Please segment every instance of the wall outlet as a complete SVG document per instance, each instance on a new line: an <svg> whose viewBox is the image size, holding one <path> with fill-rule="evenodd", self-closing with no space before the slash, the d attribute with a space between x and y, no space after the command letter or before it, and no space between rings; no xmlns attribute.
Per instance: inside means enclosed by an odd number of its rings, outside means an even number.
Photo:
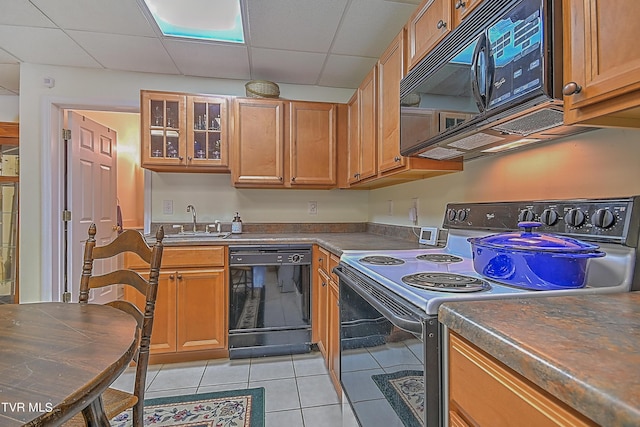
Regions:
<svg viewBox="0 0 640 427"><path fill-rule="evenodd" d="M317 215L318 211L317 210L318 206L317 205L317 201L309 201L308 204L308 214L311 215Z"/></svg>
<svg viewBox="0 0 640 427"><path fill-rule="evenodd" d="M162 207L162 211L164 215L173 215L173 201L171 200L163 200Z"/></svg>

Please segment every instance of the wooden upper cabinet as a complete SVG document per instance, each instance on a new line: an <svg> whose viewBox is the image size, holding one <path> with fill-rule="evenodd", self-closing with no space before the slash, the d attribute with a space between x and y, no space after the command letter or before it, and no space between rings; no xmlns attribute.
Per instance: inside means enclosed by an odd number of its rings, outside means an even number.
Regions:
<svg viewBox="0 0 640 427"><path fill-rule="evenodd" d="M246 186L251 187L284 187L284 128L285 106L283 101L253 98L252 99L238 98L234 100L233 110L234 116L232 154L232 180L234 185L238 187Z"/></svg>
<svg viewBox="0 0 640 427"><path fill-rule="evenodd" d="M290 187L307 186L335 187L336 183L336 117L337 105L328 103L304 102L291 102L289 110L289 166L290 176L289 183Z"/></svg>
<svg viewBox="0 0 640 427"><path fill-rule="evenodd" d="M141 157L141 167L155 170L166 168L186 166L186 95L182 94L147 91L141 91L141 138L142 142Z"/></svg>
<svg viewBox="0 0 640 427"><path fill-rule="evenodd" d="M570 124L582 123L590 125L640 127L640 49L631 47L640 39L640 26L637 19L640 14L640 3L633 0L618 0L613 8L610 2L599 0L563 0L564 30L564 80L565 86L564 97L565 123Z"/></svg>
<svg viewBox="0 0 640 427"><path fill-rule="evenodd" d="M195 167L219 168L228 171L229 162L228 158L227 115L228 100L224 97L216 96L187 96L187 166Z"/></svg>
<svg viewBox="0 0 640 427"><path fill-rule="evenodd" d="M227 98L218 96L203 96L175 93L148 91L141 91L141 125L142 139L141 164L143 168L161 172L228 172Z"/></svg>
<svg viewBox="0 0 640 427"><path fill-rule="evenodd" d="M453 7L453 28L457 27L466 17L472 11L483 1L481 0L451 0Z"/></svg>
<svg viewBox="0 0 640 427"><path fill-rule="evenodd" d="M451 0L424 0L411 17L407 23L408 41L408 69L412 68L447 34L452 30L452 5Z"/></svg>
<svg viewBox="0 0 640 427"><path fill-rule="evenodd" d="M378 152L378 170L383 173L406 165L405 158L400 155L400 82L405 73L404 54L404 29L396 37L378 61L378 106L377 110L378 116L377 124Z"/></svg>
<svg viewBox="0 0 640 427"><path fill-rule="evenodd" d="M375 66L364 79L349 103L349 159L348 163L349 167L348 183L351 184L377 176L377 151L376 128L377 119L376 114L377 109L376 72Z"/></svg>

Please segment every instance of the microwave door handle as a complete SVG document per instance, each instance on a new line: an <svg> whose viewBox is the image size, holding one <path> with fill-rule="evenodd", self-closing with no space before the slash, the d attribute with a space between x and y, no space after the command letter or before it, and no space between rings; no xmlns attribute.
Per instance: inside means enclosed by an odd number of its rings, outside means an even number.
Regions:
<svg viewBox="0 0 640 427"><path fill-rule="evenodd" d="M488 109L492 100L493 94L494 85L495 77L495 58L491 51L490 43L487 37L486 63L486 69L487 73L486 78L487 83L486 88L487 91L486 96L485 104Z"/></svg>
<svg viewBox="0 0 640 427"><path fill-rule="evenodd" d="M472 94L480 112L483 112L486 108L486 94L481 93L479 78L485 78L485 74L479 75L478 70L480 63L480 58L485 52L485 47L487 39L486 35L482 33L479 38L473 53L471 67L471 84Z"/></svg>

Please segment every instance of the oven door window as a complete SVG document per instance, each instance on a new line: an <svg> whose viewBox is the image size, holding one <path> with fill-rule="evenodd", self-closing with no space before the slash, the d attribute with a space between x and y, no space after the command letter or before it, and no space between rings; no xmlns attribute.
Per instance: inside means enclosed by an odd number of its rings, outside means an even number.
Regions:
<svg viewBox="0 0 640 427"><path fill-rule="evenodd" d="M421 338L399 328L389 321L350 287L341 285L340 305L341 323L341 383L356 416L362 426L424 426L424 368L423 345Z"/></svg>

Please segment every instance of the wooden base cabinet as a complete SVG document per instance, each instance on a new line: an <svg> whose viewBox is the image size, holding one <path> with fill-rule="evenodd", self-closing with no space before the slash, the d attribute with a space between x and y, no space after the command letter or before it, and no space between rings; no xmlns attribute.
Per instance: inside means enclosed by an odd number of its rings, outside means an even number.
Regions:
<svg viewBox="0 0 640 427"><path fill-rule="evenodd" d="M599 0L563 0L564 60L564 118L566 124L581 124L599 126L640 127L640 49L631 47L640 37L640 26L637 21L640 14L640 3L633 0L620 0L615 3L616 7L612 7L610 2Z"/></svg>
<svg viewBox="0 0 640 427"><path fill-rule="evenodd" d="M504 365L459 335L449 332L449 425L457 427L500 427L523 426L540 427L563 426L572 427L597 425L547 392Z"/></svg>
<svg viewBox="0 0 640 427"><path fill-rule="evenodd" d="M170 361L194 358L223 357L227 355L228 296L227 289L226 246L215 247L165 247L160 275L153 330L151 340L151 354L156 356L154 360ZM140 308L144 308L144 297L135 291L125 292L125 299L133 302ZM132 268L136 268L136 262L128 259L126 264Z"/></svg>
<svg viewBox="0 0 640 427"><path fill-rule="evenodd" d="M341 387L339 378L340 366L340 322L339 299L339 279L332 271L339 262L339 258L322 247L315 245L313 249L313 265L315 273L312 291L312 340L317 343L319 349L323 355L332 381L337 393L341 396Z"/></svg>

